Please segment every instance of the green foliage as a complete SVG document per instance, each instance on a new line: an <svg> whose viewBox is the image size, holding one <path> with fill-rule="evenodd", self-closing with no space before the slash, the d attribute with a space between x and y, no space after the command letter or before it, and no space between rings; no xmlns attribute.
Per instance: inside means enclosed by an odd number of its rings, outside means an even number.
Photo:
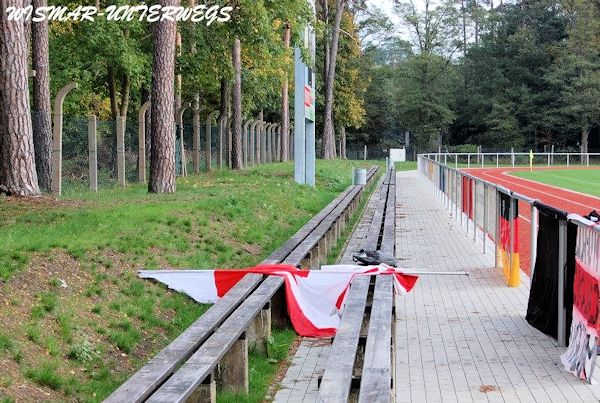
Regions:
<svg viewBox="0 0 600 403"><path fill-rule="evenodd" d="M0 333L0 352L10 351L14 347L14 343L10 337L4 334Z"/></svg>
<svg viewBox="0 0 600 403"><path fill-rule="evenodd" d="M46 386L52 389L57 390L61 388L64 385L65 381L57 371L57 364L51 361L44 361L38 366L32 366L25 370L25 375L30 379L36 383L42 386Z"/></svg>

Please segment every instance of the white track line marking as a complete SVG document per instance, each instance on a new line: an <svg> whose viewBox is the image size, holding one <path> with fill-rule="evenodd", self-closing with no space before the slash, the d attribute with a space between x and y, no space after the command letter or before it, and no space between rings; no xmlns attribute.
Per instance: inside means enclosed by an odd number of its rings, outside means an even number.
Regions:
<svg viewBox="0 0 600 403"><path fill-rule="evenodd" d="M539 190L528 188L528 190L536 192L568 202L587 208L592 209L597 209L598 207L591 206L573 201L573 200L563 198L554 194L549 193ZM549 185L541 184L542 183L520 178L518 178L520 180L522 180L540 185L547 186L563 191L565 191L565 189L560 188ZM514 185L527 188L522 184L517 183L509 179L504 179ZM497 177L487 173L483 172L482 174L491 178L498 179ZM511 178L511 177L510 175L506 175L505 174L506 178ZM582 194L577 192L567 191L568 192L576 193L582 195ZM589 197L596 198L593 196L585 195ZM518 179L515 177L512 177L513 179Z"/></svg>

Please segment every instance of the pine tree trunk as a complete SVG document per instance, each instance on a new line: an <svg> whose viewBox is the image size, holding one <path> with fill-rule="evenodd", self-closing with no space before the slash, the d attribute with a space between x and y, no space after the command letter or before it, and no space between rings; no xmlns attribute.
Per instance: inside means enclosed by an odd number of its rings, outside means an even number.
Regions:
<svg viewBox="0 0 600 403"><path fill-rule="evenodd" d="M282 161L288 161L289 157L289 84L287 74L282 86L281 129L280 156ZM287 51L290 46L290 35L291 31L289 23L286 23L284 34L284 45Z"/></svg>
<svg viewBox="0 0 600 403"><path fill-rule="evenodd" d="M152 117L150 174L149 183L149 192L156 193L174 193L176 189L175 150L175 139L174 132L175 126L174 95L176 21L162 20L154 24L154 57L152 77L151 113ZM179 0L160 0L159 4L163 6L179 6Z"/></svg>
<svg viewBox="0 0 600 403"><path fill-rule="evenodd" d="M32 126L30 108L28 77L28 52L24 21L8 21L5 9L10 6L21 7L25 6L25 1L21 0L2 1L0 8L0 111L3 128L2 132L3 138L1 145L2 172L0 176L0 190L9 194L20 196L34 196L40 194L35 164Z"/></svg>
<svg viewBox="0 0 600 403"><path fill-rule="evenodd" d="M231 168L235 170L243 169L242 141L242 104L241 81L241 46L239 38L235 37L232 49L232 61L234 73L234 83L232 89L232 122L231 126L232 134L232 161Z"/></svg>
<svg viewBox="0 0 600 403"><path fill-rule="evenodd" d="M35 22L32 23L32 67L36 74L33 80L33 110L32 115L33 135L36 167L39 185L40 189L46 192L51 192L51 158L52 138L51 115L50 81L49 70L49 45L48 22L45 18L43 21ZM47 6L47 0L33 0L33 5L34 9Z"/></svg>
<svg viewBox="0 0 600 403"><path fill-rule="evenodd" d="M332 35L332 40L330 50L329 64L327 74L327 79L325 83L325 102L324 106L325 110L324 118L323 139L323 153L322 158L329 159L335 158L335 137L333 121L333 104L334 100L333 95L336 63L340 30L341 20L345 8L346 0L337 0L336 15Z"/></svg>

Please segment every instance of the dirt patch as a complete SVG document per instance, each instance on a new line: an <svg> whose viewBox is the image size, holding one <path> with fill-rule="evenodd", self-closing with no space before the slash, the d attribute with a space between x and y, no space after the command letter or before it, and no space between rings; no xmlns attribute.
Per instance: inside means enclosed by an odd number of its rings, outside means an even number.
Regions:
<svg viewBox="0 0 600 403"><path fill-rule="evenodd" d="M500 390L500 388L494 385L482 385L481 387L480 385L479 391L483 393L495 392Z"/></svg>

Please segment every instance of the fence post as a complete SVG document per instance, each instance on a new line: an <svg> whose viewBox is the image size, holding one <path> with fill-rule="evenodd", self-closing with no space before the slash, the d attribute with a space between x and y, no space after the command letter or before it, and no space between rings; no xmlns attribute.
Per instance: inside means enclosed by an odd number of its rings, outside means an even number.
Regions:
<svg viewBox="0 0 600 403"><path fill-rule="evenodd" d="M500 212L501 214L500 203L501 200L500 195L500 191L495 187L496 204L495 231L495 266L498 268L502 266L502 264L500 261L499 251L499 247L501 242L500 235Z"/></svg>
<svg viewBox="0 0 600 403"><path fill-rule="evenodd" d="M477 181L472 181L473 185L473 221L474 233L473 238L474 242L476 242L477 230L477 203L478 199L477 194Z"/></svg>
<svg viewBox="0 0 600 403"><path fill-rule="evenodd" d="M367 146L365 143L364 147L363 156L363 160L365 160L366 162L367 158Z"/></svg>
<svg viewBox="0 0 600 403"><path fill-rule="evenodd" d="M200 169L201 142L200 137L200 109L199 107L193 111L193 129L192 150L192 154L193 170L195 174L199 173Z"/></svg>
<svg viewBox="0 0 600 403"><path fill-rule="evenodd" d="M176 121L176 126L179 125L179 136L181 155L181 176L187 176L187 164L185 152L184 133L183 114L186 109L191 105L189 103L185 103L179 108L177 115L178 119Z"/></svg>
<svg viewBox="0 0 600 403"><path fill-rule="evenodd" d="M558 330L557 337L559 346L566 346L566 333L565 329L566 321L566 308L564 305L564 299L566 271L567 251L567 221L563 219L559 219L559 243L558 266Z"/></svg>
<svg viewBox="0 0 600 403"><path fill-rule="evenodd" d="M277 127L276 140L276 151L277 159L276 157L277 162L281 162L282 161L281 154L281 127L278 123Z"/></svg>
<svg viewBox="0 0 600 403"><path fill-rule="evenodd" d="M90 190L96 193L98 189L97 178L97 132L96 115L91 115L88 119L88 155L89 177L89 182Z"/></svg>
<svg viewBox="0 0 600 403"><path fill-rule="evenodd" d="M455 154L455 169L458 169L458 154Z"/></svg>
<svg viewBox="0 0 600 403"><path fill-rule="evenodd" d="M272 153L273 147L272 143L273 131L274 124L272 123L268 126L267 130L267 134L266 141L267 152L266 157L267 155L267 161L265 162L269 163L273 162L273 157Z"/></svg>
<svg viewBox="0 0 600 403"><path fill-rule="evenodd" d="M261 120L257 128L256 135L256 165L261 164L262 154L261 155L262 149L262 133L264 129L264 126L266 122L262 121Z"/></svg>
<svg viewBox="0 0 600 403"><path fill-rule="evenodd" d="M531 207L530 239L530 278L532 279L534 274L536 257L537 257L537 235L538 217L538 213L537 209L532 202Z"/></svg>
<svg viewBox="0 0 600 403"><path fill-rule="evenodd" d="M225 127L227 123L227 118L226 114L219 117L218 124L218 131L217 162L221 171L223 169L224 159L223 152L224 144Z"/></svg>
<svg viewBox="0 0 600 403"><path fill-rule="evenodd" d="M471 159L471 154L469 153L467 154L468 162L468 168L470 168L471 162L470 163Z"/></svg>
<svg viewBox="0 0 600 403"><path fill-rule="evenodd" d="M569 159L570 155L568 152L566 155L566 163L568 168L570 164L569 163Z"/></svg>
<svg viewBox="0 0 600 403"><path fill-rule="evenodd" d="M515 234L515 219L516 221L515 212L515 205L517 201L513 197L511 193L510 197L509 212L509 258L508 281L510 284L510 279L512 275L513 266L514 258L514 254L515 236L518 236L518 234Z"/></svg>
<svg viewBox="0 0 600 403"><path fill-rule="evenodd" d="M146 181L146 150L145 119L146 113L151 104L150 101L146 101L141 107L138 114L138 182L143 183Z"/></svg>
<svg viewBox="0 0 600 403"><path fill-rule="evenodd" d="M125 120L125 116L118 116L116 120L117 146L117 171L118 185L124 187L125 185L125 157L124 142Z"/></svg>
<svg viewBox="0 0 600 403"><path fill-rule="evenodd" d="M484 254L486 254L486 241L488 230L488 187L486 183L483 183L483 190L484 204L483 219L484 223L483 228L483 234L482 249Z"/></svg>
<svg viewBox="0 0 600 403"><path fill-rule="evenodd" d="M496 154L496 168L500 167L499 166L499 154Z"/></svg>
<svg viewBox="0 0 600 403"><path fill-rule="evenodd" d="M454 183L456 190L455 194L454 195L454 202L455 200L454 207L454 216L458 221L458 198L462 192L462 189L459 182L460 178L460 175L457 170L454 176ZM461 219L462 221L462 216Z"/></svg>
<svg viewBox="0 0 600 403"><path fill-rule="evenodd" d="M53 133L52 156L52 178L51 189L53 194L60 196L62 192L62 140L63 118L63 105L64 99L69 92L78 87L78 83L72 82L63 87L57 94L55 99L53 117Z"/></svg>
<svg viewBox="0 0 600 403"><path fill-rule="evenodd" d="M270 123L266 123L262 128L261 133L261 137L260 160L263 164L267 162L267 158L266 154L267 148L266 144L267 138L267 130L270 125Z"/></svg>
<svg viewBox="0 0 600 403"><path fill-rule="evenodd" d="M515 162L514 147L511 147L511 153L512 167L516 166L515 165Z"/></svg>
<svg viewBox="0 0 600 403"><path fill-rule="evenodd" d="M249 163L249 153L250 127L254 121L253 119L249 119L249 120L245 122L243 129L243 159L244 167L248 167Z"/></svg>
<svg viewBox="0 0 600 403"><path fill-rule="evenodd" d="M250 160L251 165L254 166L256 162L256 144L255 140L256 138L257 128L260 123L260 121L256 120L250 127L250 148L249 152Z"/></svg>
<svg viewBox="0 0 600 403"><path fill-rule="evenodd" d="M481 156L481 165L483 169L484 167L484 160L485 154L482 153Z"/></svg>
<svg viewBox="0 0 600 403"><path fill-rule="evenodd" d="M211 123L220 112L217 110L210 113L209 114L206 121L205 131L206 143L206 171L210 171L212 168L212 130Z"/></svg>

